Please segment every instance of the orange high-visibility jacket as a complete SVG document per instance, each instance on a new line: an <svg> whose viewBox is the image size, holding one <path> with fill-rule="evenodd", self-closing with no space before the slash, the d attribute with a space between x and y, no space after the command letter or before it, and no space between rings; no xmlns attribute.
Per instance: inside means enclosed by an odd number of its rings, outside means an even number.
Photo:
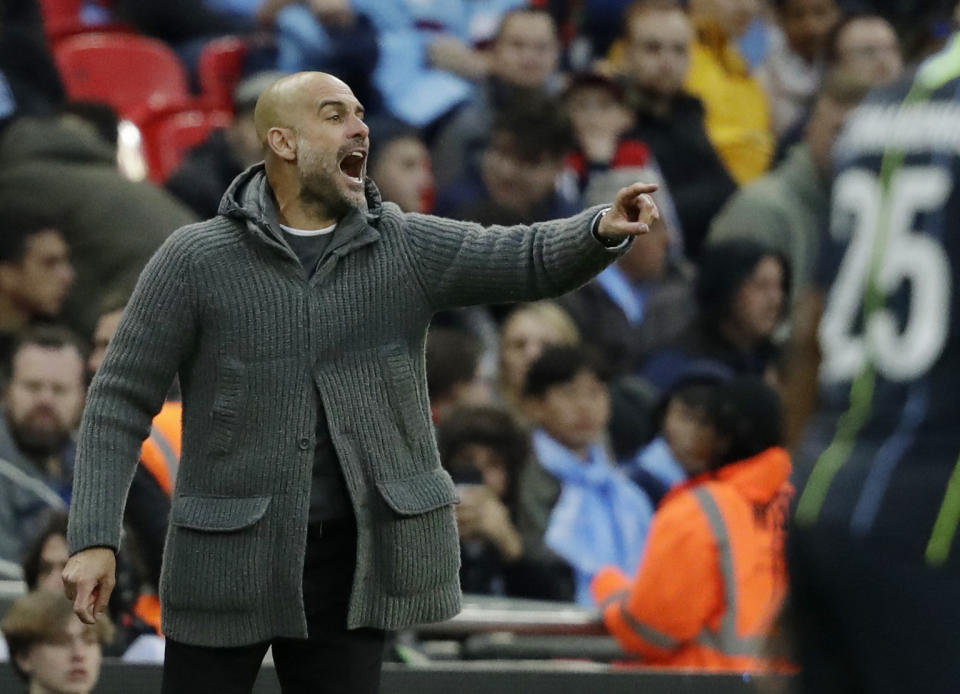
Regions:
<svg viewBox="0 0 960 694"><path fill-rule="evenodd" d="M761 657L762 642L782 604L788 586L784 555L785 523L792 487L788 480L791 469L789 454L782 448L771 448L755 457L728 466L689 481L665 497L654 518L640 569L632 581L618 569L608 566L597 573L591 588L602 607L605 625L627 651L640 654L651 665L745 670L766 669L771 665Z"/></svg>
<svg viewBox="0 0 960 694"><path fill-rule="evenodd" d="M154 419L149 437L143 443L140 460L168 495L172 495L173 485L181 455L182 423L182 403L168 400Z"/></svg>

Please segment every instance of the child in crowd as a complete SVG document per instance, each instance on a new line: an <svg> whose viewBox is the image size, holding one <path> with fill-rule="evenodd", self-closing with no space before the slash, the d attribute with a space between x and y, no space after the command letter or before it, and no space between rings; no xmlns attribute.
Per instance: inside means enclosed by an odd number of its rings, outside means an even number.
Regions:
<svg viewBox="0 0 960 694"><path fill-rule="evenodd" d="M720 386L732 378L733 372L722 364L700 360L691 365L678 379L671 389L662 395L658 410L659 434L631 460L624 463L623 470L646 493L655 508L671 488L708 470L716 439L711 414Z"/></svg>
<svg viewBox="0 0 960 694"><path fill-rule="evenodd" d="M15 601L0 626L6 639L10 654L10 661L17 675L26 683L30 694L89 694L94 688L99 678L103 644L113 640L114 628L106 615L100 615L95 625L85 625L74 615L72 603L61 593L43 589L25 594Z"/></svg>
<svg viewBox="0 0 960 694"><path fill-rule="evenodd" d="M528 554L535 554L534 545L543 545L565 561L573 569L575 601L590 605L589 580L601 566L612 564L633 572L639 562L641 543L653 514L653 506L644 494L613 464L604 444L610 413L610 396L601 369L589 353L577 347L557 346L546 348L527 373L524 394L524 408L535 428L532 437L536 462L527 467L520 486L520 508Z"/></svg>
<svg viewBox="0 0 960 694"><path fill-rule="evenodd" d="M788 480L791 470L790 455L781 447L784 427L782 406L776 393L758 377L740 377L720 386L708 412L715 442L705 471L667 494L655 515L640 568L632 580L619 566L609 566L599 570L591 586L597 602L602 606L605 624L626 650L638 654L650 665L745 670L766 669L775 664L762 656L763 641L779 611L787 590L784 549L785 521L792 489Z"/></svg>
<svg viewBox="0 0 960 694"><path fill-rule="evenodd" d="M437 432L441 461L456 483L461 501L456 510L461 540L461 584L464 592L491 595L512 595L517 591L527 594L522 588L511 585L516 572L514 568L523 555L523 544L513 520L517 474L529 455L529 438L505 410L487 405L466 405L453 409L440 423Z"/></svg>

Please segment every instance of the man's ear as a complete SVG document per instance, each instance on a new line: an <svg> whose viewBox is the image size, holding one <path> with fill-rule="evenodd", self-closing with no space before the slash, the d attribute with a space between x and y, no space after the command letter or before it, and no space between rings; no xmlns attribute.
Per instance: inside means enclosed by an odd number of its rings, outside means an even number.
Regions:
<svg viewBox="0 0 960 694"><path fill-rule="evenodd" d="M275 127L268 130L266 139L268 149L272 151L279 157L287 161L295 161L297 154L297 139L293 130L288 128Z"/></svg>

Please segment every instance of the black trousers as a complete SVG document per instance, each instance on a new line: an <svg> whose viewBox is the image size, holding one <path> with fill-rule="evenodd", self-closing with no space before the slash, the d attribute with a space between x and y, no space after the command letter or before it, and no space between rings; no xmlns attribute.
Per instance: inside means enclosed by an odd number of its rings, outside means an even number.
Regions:
<svg viewBox="0 0 960 694"><path fill-rule="evenodd" d="M308 639L277 638L272 641L237 647L219 648L194 646L167 639L163 677L162 694L247 694L251 692L267 648L272 646L274 663L283 694L378 694L386 632L369 628L350 630L346 629L346 615L356 557L356 530L351 520L318 524L309 528L303 578L304 602L308 626Z"/></svg>
<svg viewBox="0 0 960 694"><path fill-rule="evenodd" d="M825 525L812 528L791 528L787 546L792 590L786 620L792 634L797 662L802 668L799 691L805 694L901 694L906 691L928 694L954 694L960 690L960 566L955 559L943 567L927 567L908 533L867 538L851 538L847 527Z"/></svg>

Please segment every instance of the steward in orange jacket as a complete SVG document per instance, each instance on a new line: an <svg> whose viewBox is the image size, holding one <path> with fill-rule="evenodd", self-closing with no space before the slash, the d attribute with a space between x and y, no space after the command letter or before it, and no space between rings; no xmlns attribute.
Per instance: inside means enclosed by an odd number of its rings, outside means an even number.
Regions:
<svg viewBox="0 0 960 694"><path fill-rule="evenodd" d="M177 401L167 401L153 420L150 436L143 443L140 460L167 495L172 497L173 485L181 454L182 422L182 403Z"/></svg>
<svg viewBox="0 0 960 694"><path fill-rule="evenodd" d="M740 415L731 438L746 434L746 440L734 441L729 450L738 462L727 463L682 485L666 496L655 515L642 563L634 580L611 566L600 570L591 585L596 599L602 606L605 625L626 650L641 655L646 665L763 671L775 665L761 656L763 642L781 606L788 587L784 553L785 525L792 488L788 480L791 470L790 456L782 447L766 445L781 438L782 416L775 394L755 379L737 379L723 389L753 400ZM723 427L722 421L714 421L721 436L732 429ZM719 406L731 410L730 397ZM761 410L772 406L774 411L765 417ZM751 457L740 458L748 450Z"/></svg>

